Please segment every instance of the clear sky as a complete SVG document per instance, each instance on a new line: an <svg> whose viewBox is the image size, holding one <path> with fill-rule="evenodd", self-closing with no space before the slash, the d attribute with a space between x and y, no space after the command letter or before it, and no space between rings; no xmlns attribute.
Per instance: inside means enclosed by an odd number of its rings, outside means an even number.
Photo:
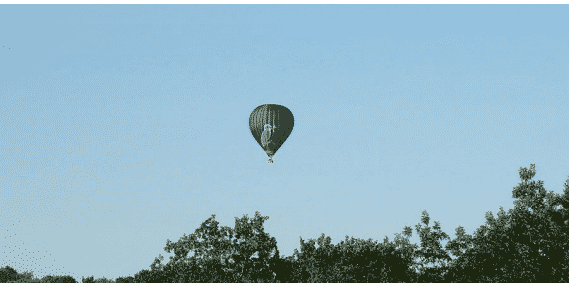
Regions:
<svg viewBox="0 0 569 284"><path fill-rule="evenodd" d="M270 218L265 224L266 231L276 238L281 255L291 255L302 239L317 238L324 232L336 244L347 236L380 241L418 223L423 209L441 223L443 230L453 236L455 228L462 225L469 234L484 222L484 212L512 208L511 189L520 182L518 170L536 163L537 179L543 180L547 189L560 193L569 174L569 34L566 27L569 6L415 6L242 6L24 5L3 6L0 10L0 224L2 241L0 265L32 270L40 277L48 273L114 278L130 275L148 267L157 255L171 256L163 250L167 239L174 241L192 232L213 213L221 225L233 227L235 217L254 216L255 210ZM274 165L268 165L266 155L248 130L248 119L253 108L266 103L285 105L295 116L294 131L274 157Z"/></svg>

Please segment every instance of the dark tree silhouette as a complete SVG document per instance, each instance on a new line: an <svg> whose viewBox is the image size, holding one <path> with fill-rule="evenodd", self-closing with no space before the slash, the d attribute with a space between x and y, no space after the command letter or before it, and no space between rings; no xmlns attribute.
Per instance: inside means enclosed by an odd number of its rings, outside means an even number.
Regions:
<svg viewBox="0 0 569 284"><path fill-rule="evenodd" d="M213 215L189 236L185 235L176 242L167 241L164 250L169 253L174 253L166 264L161 255L154 260L149 269L143 269L133 276L119 277L115 281L103 277L95 280L93 276L81 279L85 283L213 282L567 282L569 278L569 178L564 185L564 191L561 195L544 189L543 181L533 181L536 172L533 164L528 168L519 168L521 182L511 190L515 208L506 211L501 207L496 216L488 211L485 216L485 222L470 236L461 226L456 229L456 237L452 240L441 228L440 223L436 221L430 226L430 217L425 210L415 230L420 238L420 245L409 243L413 230L408 226L390 242L386 236L382 243L370 239L364 240L349 237L335 245L323 233L318 239L300 240L300 250L296 250L292 256L280 257L275 238L264 231L263 224L268 218L256 212L254 218L235 218L235 228L220 226ZM77 283L73 277L48 275L40 279L34 278L31 272L18 273L15 269L7 266L0 269L0 282L17 283L41 282L46 283ZM442 241L448 241L443 247Z"/></svg>
<svg viewBox="0 0 569 284"><path fill-rule="evenodd" d="M416 277L411 268L412 259L405 254L407 247L402 245L400 250L396 244L385 241L379 244L377 241L348 238L336 245L331 244L331 239L323 234L316 241L311 239L306 242L301 238L300 251L296 250L294 254L295 260L292 264L293 270L292 282L410 282Z"/></svg>
<svg viewBox="0 0 569 284"><path fill-rule="evenodd" d="M0 282L5 283L9 282L10 281L14 281L18 279L18 274L16 270L9 266L4 266L6 267L0 268Z"/></svg>
<svg viewBox="0 0 569 284"><path fill-rule="evenodd" d="M461 232L456 239L448 243L447 247L457 258L451 264L451 268L446 278L447 281L470 282L564 282L569 280L569 246L568 229L563 220L567 213L567 197L569 193L569 179L562 196L545 190L542 181L534 181L530 180L535 176L535 165L532 164L529 170L525 168L520 169L520 177L523 181L512 191L515 207L506 212L501 208L496 219L490 211L486 215L486 223L477 229L473 237L468 236Z"/></svg>
<svg viewBox="0 0 569 284"><path fill-rule="evenodd" d="M192 282L272 282L277 274L273 270L278 263L279 254L275 238L264 232L263 223L269 218L261 216L257 211L255 217L251 220L246 216L240 219L236 218L234 229L223 226L219 227L214 215L206 220L194 233L188 236L184 235L178 242L167 241L165 251L175 253L167 264L162 264L163 257L156 258L149 271L141 271L134 277L136 282L148 279L153 281Z"/></svg>

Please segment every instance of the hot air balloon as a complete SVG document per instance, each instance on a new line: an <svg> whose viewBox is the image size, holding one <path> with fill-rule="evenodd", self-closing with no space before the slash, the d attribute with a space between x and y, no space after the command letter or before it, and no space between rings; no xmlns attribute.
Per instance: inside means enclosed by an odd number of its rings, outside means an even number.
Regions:
<svg viewBox="0 0 569 284"><path fill-rule="evenodd" d="M250 131L257 142L263 149L269 157L268 163L273 163L272 159L276 152L280 148L291 133L294 125L294 118L292 112L287 108L283 106L274 104L264 104L254 109L250 115L249 122Z"/></svg>

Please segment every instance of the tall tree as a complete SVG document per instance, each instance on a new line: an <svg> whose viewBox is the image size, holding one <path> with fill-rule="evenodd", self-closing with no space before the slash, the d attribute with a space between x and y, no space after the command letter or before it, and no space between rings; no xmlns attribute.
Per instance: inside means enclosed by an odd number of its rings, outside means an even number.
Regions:
<svg viewBox="0 0 569 284"><path fill-rule="evenodd" d="M563 218L567 211L567 197L569 193L569 179L565 186L564 195L559 195L545 190L542 181L532 181L536 173L533 163L529 169L521 167L519 173L522 181L512 192L515 207L506 212L501 207L496 219L490 211L486 215L486 223L478 228L472 238L462 234L455 240L446 245L457 257L452 263L446 281L471 282L548 282L569 281L569 243L568 226L564 225Z"/></svg>
<svg viewBox="0 0 569 284"><path fill-rule="evenodd" d="M274 280L276 274L273 270L278 262L279 255L276 239L264 232L263 223L269 218L261 216L257 211L254 218L250 219L245 215L240 219L236 218L234 228L222 226L215 220L215 215L207 219L193 234L185 235L176 242L167 241L165 251L174 253L166 265L162 264L163 257L156 258L149 271L154 279L157 277L162 278L166 281L203 282L269 282Z"/></svg>

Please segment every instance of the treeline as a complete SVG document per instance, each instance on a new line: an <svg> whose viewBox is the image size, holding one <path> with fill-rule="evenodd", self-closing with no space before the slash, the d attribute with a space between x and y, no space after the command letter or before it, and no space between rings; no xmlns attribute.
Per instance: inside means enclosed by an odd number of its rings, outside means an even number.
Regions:
<svg viewBox="0 0 569 284"><path fill-rule="evenodd" d="M83 283L206 282L567 282L569 278L569 178L564 185L564 193L560 195L544 189L542 181L533 181L536 172L533 163L528 171L527 167L519 170L521 181L512 191L515 207L505 212L502 207L495 217L490 211L485 216L486 222L471 235L467 234L461 226L456 229L456 237L452 240L441 228L439 222L431 223L428 213L424 211L420 222L414 228L420 239L420 244L409 243L414 229L407 227L391 241L387 237L382 241L348 238L335 245L324 234L316 240L300 241L300 251L295 249L293 256L280 257L276 239L264 231L263 224L268 218L256 213L254 218L236 218L234 228L219 226L213 214L192 234L183 236L176 242L167 241L165 251L174 254L166 264L161 255L154 260L149 269L143 269L134 275L113 279L86 277L81 279ZM7 282L75 283L75 279L70 276L46 276L40 279L33 278L31 273L18 273L10 267L0 268L0 281ZM442 241L448 241L443 247Z"/></svg>

